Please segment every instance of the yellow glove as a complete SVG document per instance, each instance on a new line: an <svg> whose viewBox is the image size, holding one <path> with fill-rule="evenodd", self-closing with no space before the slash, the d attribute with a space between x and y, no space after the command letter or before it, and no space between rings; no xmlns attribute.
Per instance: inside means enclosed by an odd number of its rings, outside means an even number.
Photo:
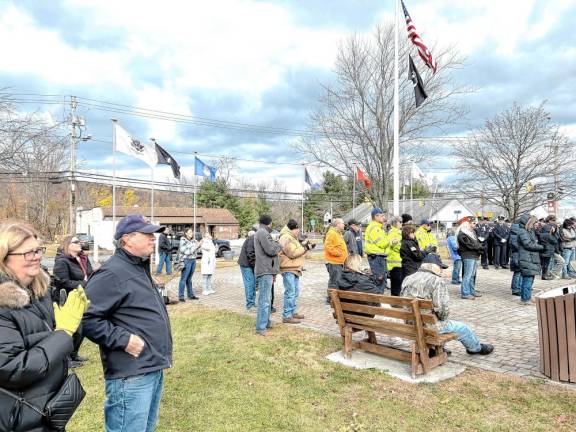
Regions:
<svg viewBox="0 0 576 432"><path fill-rule="evenodd" d="M56 330L63 330L71 336L77 329L80 324L83 315L90 303L85 294L83 289L80 285L78 288L71 291L68 296L67 300L63 306L59 306L55 303L53 304L56 324Z"/></svg>

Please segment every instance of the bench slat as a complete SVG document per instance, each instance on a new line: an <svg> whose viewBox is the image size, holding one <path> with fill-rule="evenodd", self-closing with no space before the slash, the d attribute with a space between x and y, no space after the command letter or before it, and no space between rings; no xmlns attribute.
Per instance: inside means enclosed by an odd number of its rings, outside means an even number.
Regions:
<svg viewBox="0 0 576 432"><path fill-rule="evenodd" d="M398 297L383 295L365 293L336 290L329 289L328 292L334 291L340 299L345 299L356 300L402 306L410 306L414 298ZM422 309L433 309L433 304L431 300L418 299L419 301L419 307Z"/></svg>
<svg viewBox="0 0 576 432"><path fill-rule="evenodd" d="M408 335L416 335L416 329L414 324L397 323L385 320L366 317L344 313L343 317L345 320L346 324L363 324L382 329L384 331L388 329L404 333ZM423 328L423 334L428 337L438 337L439 333L437 329L433 328Z"/></svg>
<svg viewBox="0 0 576 432"><path fill-rule="evenodd" d="M349 303L341 300L340 305L342 310L345 311L357 312L376 315L405 320L414 320L413 312L400 309L390 308L385 308L376 306L372 306L355 303ZM438 321L436 316L430 313L422 313L422 319L425 324L434 324Z"/></svg>

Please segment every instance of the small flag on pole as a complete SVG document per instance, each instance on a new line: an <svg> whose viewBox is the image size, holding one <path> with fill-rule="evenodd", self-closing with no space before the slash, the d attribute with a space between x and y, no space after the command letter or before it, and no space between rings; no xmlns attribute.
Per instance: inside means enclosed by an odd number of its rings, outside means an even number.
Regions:
<svg viewBox="0 0 576 432"><path fill-rule="evenodd" d="M174 177L178 179L180 178L180 167L176 160L164 149L156 143L156 151L158 160L158 164L170 165L173 173Z"/></svg>
<svg viewBox="0 0 576 432"><path fill-rule="evenodd" d="M402 0L402 6L406 21L408 37L417 48L419 55L427 66L435 73L437 69L437 63L433 58L432 54L427 47L423 42L418 34L409 14Z"/></svg>
<svg viewBox="0 0 576 432"><path fill-rule="evenodd" d="M409 74L411 81L412 79L415 95L415 102L417 108L424 102L424 100L428 97L425 90L423 82L414 64L412 57L409 54Z"/></svg>
<svg viewBox="0 0 576 432"><path fill-rule="evenodd" d="M114 123L116 140L115 150L134 157L137 158L146 163L152 168L157 164L158 160L157 154L155 149L141 142L132 136L124 129L116 123Z"/></svg>
<svg viewBox="0 0 576 432"><path fill-rule="evenodd" d="M200 158L195 157L195 175L200 176L209 177L210 181L215 181L216 179L216 171L217 171L216 167L209 166L199 159Z"/></svg>
<svg viewBox="0 0 576 432"><path fill-rule="evenodd" d="M363 182L367 189L371 188L372 183L368 176L359 168L357 168L357 174L356 172L357 181L359 181Z"/></svg>
<svg viewBox="0 0 576 432"><path fill-rule="evenodd" d="M312 178L307 170L307 168L305 168L305 182L309 185L312 190L317 190L321 188L321 186L320 184L313 181Z"/></svg>

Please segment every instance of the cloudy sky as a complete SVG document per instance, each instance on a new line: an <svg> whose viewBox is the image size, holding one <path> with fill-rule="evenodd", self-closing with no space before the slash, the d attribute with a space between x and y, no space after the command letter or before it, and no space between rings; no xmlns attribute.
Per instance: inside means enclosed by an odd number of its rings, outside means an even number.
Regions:
<svg viewBox="0 0 576 432"><path fill-rule="evenodd" d="M230 0L202 1L88 0L14 1L0 0L0 38L4 41L0 67L0 85L15 93L42 95L75 95L82 98L78 108L95 140L80 144L79 155L83 169L111 174L111 117L117 117L121 125L144 142L152 136L182 164L184 175L192 175L192 153L198 151L207 162L211 155L228 155L246 160L238 160L239 173L252 180L283 179L290 190L300 190L301 167L292 164L303 160L291 147L297 132L305 129L309 113L316 109L322 83L330 83L338 44L352 34L370 34L376 25L392 21L394 14L393 0L304 0L266 1ZM458 2L446 0L406 0L406 5L424 41L431 47L454 46L466 59L466 66L453 75L456 81L473 87L477 90L463 101L471 111L455 134L462 134L515 103L536 105L545 100L553 120L562 125L566 133L576 140L576 40L573 29L576 18L576 0L469 0ZM188 121L182 122L133 115L92 100L156 110L204 119L260 126L243 130L202 125ZM22 109L50 111L55 120L61 120L67 106L40 102L64 100L57 97L20 96L31 101L24 104ZM140 161L123 156L118 158L118 176L148 178L150 169ZM450 166L444 159L423 167L442 178L451 178ZM160 168L156 178L169 178L169 167ZM264 128L288 129L292 133L267 133ZM400 36L407 36L402 26Z"/></svg>

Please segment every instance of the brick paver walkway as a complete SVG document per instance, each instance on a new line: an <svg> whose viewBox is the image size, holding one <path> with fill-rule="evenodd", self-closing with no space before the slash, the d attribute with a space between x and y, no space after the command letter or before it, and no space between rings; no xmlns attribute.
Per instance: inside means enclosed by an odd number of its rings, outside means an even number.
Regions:
<svg viewBox="0 0 576 432"><path fill-rule="evenodd" d="M459 286L449 285L450 293L451 319L462 321L468 324L476 331L482 342L495 344L495 350L490 356L469 356L458 341L451 341L448 346L452 351L451 361L480 368L508 374L547 378L539 373L539 352L538 329L535 305L525 306L519 304L519 297L511 296L510 285L512 273L508 270L484 270L479 268L477 278L477 288L484 296L473 301L459 299ZM301 281L301 293L298 303L298 311L307 317L299 325L332 335L339 336L338 328L329 305L325 304L327 273L323 263L316 261L307 261ZM211 307L226 309L254 316L256 314L246 312L243 284L238 266L234 265L224 268L218 268L213 278L213 286L217 293L209 296L201 296L201 275L196 273L193 280L195 293L201 298L199 303ZM275 298L274 305L279 311L273 315L273 322L281 322L281 312L283 296L283 285L279 275L275 288ZM565 286L567 281L543 281L537 278L534 284L534 293L560 286ZM177 298L177 278L169 283L172 297Z"/></svg>

